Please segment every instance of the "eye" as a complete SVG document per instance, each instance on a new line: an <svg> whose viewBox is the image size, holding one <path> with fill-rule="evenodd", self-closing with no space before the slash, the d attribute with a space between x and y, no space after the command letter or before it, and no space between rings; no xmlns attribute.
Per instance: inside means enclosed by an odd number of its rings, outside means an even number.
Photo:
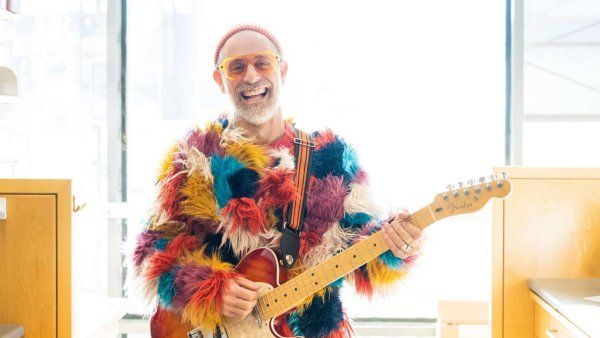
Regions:
<svg viewBox="0 0 600 338"><path fill-rule="evenodd" d="M272 62L267 58L261 57L256 60L255 61L255 67L258 69L270 69L272 66Z"/></svg>
<svg viewBox="0 0 600 338"><path fill-rule="evenodd" d="M243 60L234 60L230 62L227 68L229 72L234 74L238 74L243 72L245 68L245 64Z"/></svg>

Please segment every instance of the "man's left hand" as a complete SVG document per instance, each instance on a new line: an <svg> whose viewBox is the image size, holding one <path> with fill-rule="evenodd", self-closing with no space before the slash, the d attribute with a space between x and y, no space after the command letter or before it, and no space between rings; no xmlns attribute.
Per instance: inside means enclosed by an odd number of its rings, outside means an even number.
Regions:
<svg viewBox="0 0 600 338"><path fill-rule="evenodd" d="M409 217L408 211L404 210L396 215L391 222L386 222L383 227L383 236L387 244L394 255L399 258L404 259L419 253L422 245L422 230L405 220Z"/></svg>

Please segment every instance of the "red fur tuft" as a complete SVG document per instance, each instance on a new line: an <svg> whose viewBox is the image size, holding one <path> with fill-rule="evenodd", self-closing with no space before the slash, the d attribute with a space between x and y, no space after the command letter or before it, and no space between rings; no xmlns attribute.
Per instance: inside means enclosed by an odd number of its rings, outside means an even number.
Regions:
<svg viewBox="0 0 600 338"><path fill-rule="evenodd" d="M314 137L315 149L316 150L320 149L322 147L327 144L334 142L336 138L335 135L331 129L326 129L323 131L318 133L318 135Z"/></svg>
<svg viewBox="0 0 600 338"><path fill-rule="evenodd" d="M146 277L150 280L156 278L165 272L173 268L177 261L177 257L172 256L170 253L166 252L158 251L150 258L150 264L149 268L146 273Z"/></svg>
<svg viewBox="0 0 600 338"><path fill-rule="evenodd" d="M302 231L301 234L300 242L299 255L302 257L311 249L322 242L323 238L322 235L312 231Z"/></svg>
<svg viewBox="0 0 600 338"><path fill-rule="evenodd" d="M238 227L244 228L254 235L265 230L266 218L264 213L254 200L246 197L238 198L230 199L226 206L222 210L222 214L227 217L231 217L232 221L231 225L230 232L236 231Z"/></svg>
<svg viewBox="0 0 600 338"><path fill-rule="evenodd" d="M358 269L354 271L354 276L355 286L357 293L361 295L366 296L369 298L372 296L373 292L373 287L369 279L361 270Z"/></svg>
<svg viewBox="0 0 600 338"><path fill-rule="evenodd" d="M167 246L165 251L174 257L179 257L183 249L189 252L194 250L198 248L198 239L194 236L186 235L182 234L175 237Z"/></svg>
<svg viewBox="0 0 600 338"><path fill-rule="evenodd" d="M196 282L195 289L197 290L192 296L190 300L189 305L200 308L200 307L207 308L210 304L214 304L215 308L219 310L222 299L222 295L223 287L229 278L236 276L237 274L233 272L229 272L221 270L213 271L213 275L209 278Z"/></svg>
<svg viewBox="0 0 600 338"><path fill-rule="evenodd" d="M265 174L261 179L259 183L259 189L257 192L257 196L263 198L263 207L282 206L290 202L295 198L296 190L293 170L289 169L266 169Z"/></svg>
<svg viewBox="0 0 600 338"><path fill-rule="evenodd" d="M169 219L172 219L181 213L179 202L181 201L182 197L180 190L185 181L186 175L182 173L178 170L177 166L173 166L173 167L161 184L158 195L159 204L161 208L166 214Z"/></svg>
<svg viewBox="0 0 600 338"><path fill-rule="evenodd" d="M295 336L293 332L289 326L284 316L282 316L275 319L276 330L281 336L288 337L293 337Z"/></svg>

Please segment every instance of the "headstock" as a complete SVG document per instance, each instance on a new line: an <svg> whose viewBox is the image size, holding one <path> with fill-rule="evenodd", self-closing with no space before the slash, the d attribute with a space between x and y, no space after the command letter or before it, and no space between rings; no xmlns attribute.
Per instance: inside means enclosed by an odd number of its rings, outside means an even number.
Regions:
<svg viewBox="0 0 600 338"><path fill-rule="evenodd" d="M507 196L512 188L510 182L506 177L506 175L503 171L502 178L498 178L495 174L490 176L488 181L484 177L480 177L477 184L473 179L468 180L467 186L461 182L458 183L458 190L452 185L447 186L448 191L437 194L434 201L430 206L435 209L437 215L444 217L474 212L482 208L492 198L503 198Z"/></svg>

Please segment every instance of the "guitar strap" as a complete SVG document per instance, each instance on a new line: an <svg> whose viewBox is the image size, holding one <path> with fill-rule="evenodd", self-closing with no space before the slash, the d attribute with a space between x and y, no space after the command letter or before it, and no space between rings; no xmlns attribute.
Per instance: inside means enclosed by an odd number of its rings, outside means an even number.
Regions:
<svg viewBox="0 0 600 338"><path fill-rule="evenodd" d="M281 228L282 233L280 247L283 264L287 269L291 268L297 260L303 221L305 211L306 191L308 187L311 170L313 151L315 146L312 136L294 127L295 135L294 141L295 147L295 182L297 194L294 200L287 205L282 218L284 221Z"/></svg>

